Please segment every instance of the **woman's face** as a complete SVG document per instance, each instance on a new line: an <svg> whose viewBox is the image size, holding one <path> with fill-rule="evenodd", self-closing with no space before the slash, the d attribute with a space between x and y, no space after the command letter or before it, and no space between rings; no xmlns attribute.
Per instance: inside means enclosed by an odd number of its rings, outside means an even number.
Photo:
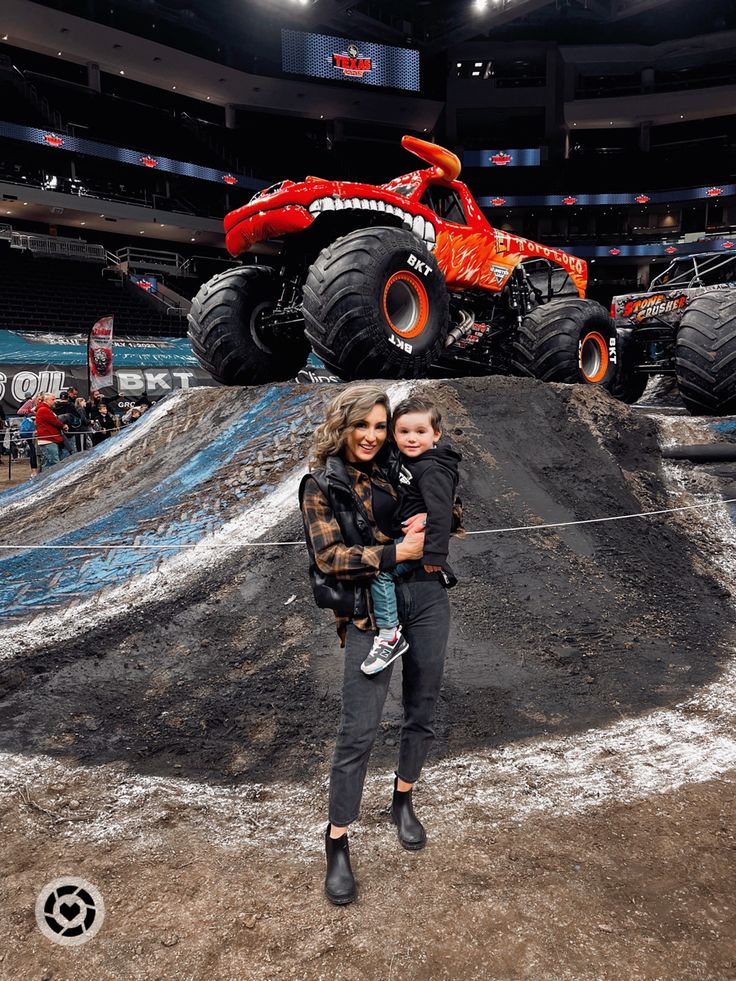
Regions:
<svg viewBox="0 0 736 981"><path fill-rule="evenodd" d="M387 412L385 406L377 403L364 419L359 421L352 430L348 431L345 441L345 457L347 461L353 463L370 461L375 457L387 438Z"/></svg>

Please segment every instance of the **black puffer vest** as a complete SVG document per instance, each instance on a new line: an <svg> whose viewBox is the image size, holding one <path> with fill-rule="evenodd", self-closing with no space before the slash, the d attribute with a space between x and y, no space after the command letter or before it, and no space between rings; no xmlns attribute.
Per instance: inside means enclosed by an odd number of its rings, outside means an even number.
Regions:
<svg viewBox="0 0 736 981"><path fill-rule="evenodd" d="M354 490L343 460L338 456L328 456L325 467L308 474L302 479L299 490L299 503L302 508L305 487L308 480L314 480L327 502L341 530L344 543L348 546L363 546L376 544L368 514ZM348 616L354 619L366 618L369 614L367 587L373 576L366 576L365 584L345 581L325 574L317 567L307 524L305 519L305 535L310 561L309 573L317 607L331 609L341 616Z"/></svg>

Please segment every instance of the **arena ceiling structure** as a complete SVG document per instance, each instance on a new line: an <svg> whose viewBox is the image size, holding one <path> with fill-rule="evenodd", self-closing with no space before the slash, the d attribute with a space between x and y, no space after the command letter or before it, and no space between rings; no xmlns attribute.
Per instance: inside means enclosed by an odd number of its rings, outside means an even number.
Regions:
<svg viewBox="0 0 736 981"><path fill-rule="evenodd" d="M413 42L429 53L442 51L456 44L489 36L512 40L546 39L572 43L628 41L634 36L639 40L654 40L724 29L736 26L736 12L730 0L717 0L696 5L680 0L360 0L306 0L312 23L344 32L358 29L388 43ZM288 0L301 6L303 0Z"/></svg>
<svg viewBox="0 0 736 981"><path fill-rule="evenodd" d="M42 5L166 43L166 34L180 32L214 40L223 47L233 45L258 52L268 45L269 30L280 26L345 35L388 44L416 45L426 55L441 53L458 44L473 40L545 40L568 44L607 43L651 43L736 28L736 5L730 0L704 0L696 5L687 0L213 0L186 0L182 3L171 0L123 0L112 5L106 0L44 0Z"/></svg>

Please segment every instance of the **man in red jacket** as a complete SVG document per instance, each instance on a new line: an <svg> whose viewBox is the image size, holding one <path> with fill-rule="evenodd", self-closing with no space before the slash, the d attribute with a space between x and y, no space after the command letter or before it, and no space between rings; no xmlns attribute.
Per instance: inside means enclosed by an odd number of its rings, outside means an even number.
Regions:
<svg viewBox="0 0 736 981"><path fill-rule="evenodd" d="M60 421L52 409L57 397L51 393L43 393L39 399L36 412L36 431L40 462L42 471L56 464L68 454L65 448L62 433L68 430L68 426Z"/></svg>

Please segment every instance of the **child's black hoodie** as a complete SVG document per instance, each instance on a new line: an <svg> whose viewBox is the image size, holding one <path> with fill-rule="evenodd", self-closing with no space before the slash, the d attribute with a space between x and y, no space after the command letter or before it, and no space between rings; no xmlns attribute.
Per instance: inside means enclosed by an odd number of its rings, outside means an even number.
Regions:
<svg viewBox="0 0 736 981"><path fill-rule="evenodd" d="M414 515L427 511L424 552L422 561L424 565L445 566L447 561L452 523L452 514L459 478L459 465L462 454L443 439L435 448L429 450L417 458L409 458L401 454L402 467L400 481L398 518L403 522Z"/></svg>

